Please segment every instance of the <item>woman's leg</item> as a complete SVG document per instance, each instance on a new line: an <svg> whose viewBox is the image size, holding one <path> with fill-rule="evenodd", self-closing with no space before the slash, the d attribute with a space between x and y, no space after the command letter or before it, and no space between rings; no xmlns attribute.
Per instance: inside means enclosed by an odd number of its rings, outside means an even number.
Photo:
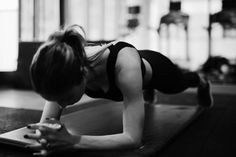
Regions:
<svg viewBox="0 0 236 157"><path fill-rule="evenodd" d="M198 74L194 72L188 72L184 73L180 70L178 66L177 66L169 59L163 55L157 52L148 50L143 50L139 51L141 56L149 62L152 68L152 78L150 86L151 88L155 88L161 92L168 94L174 94L179 93L190 87L196 87L200 84L200 79Z"/></svg>
<svg viewBox="0 0 236 157"><path fill-rule="evenodd" d="M169 59L163 55L157 52L148 50L143 50L139 51L142 57L146 59L150 64L151 65L153 74L152 75L152 79L149 88L154 88L163 93L170 94L176 94L182 92L188 88L193 87L195 87L202 90L198 90L198 97L199 99L204 100L201 98L203 98L207 101L201 101L201 104L205 103L210 104L212 104L211 98L210 91L209 83L198 74L199 73L193 72L184 72ZM204 93L204 94L200 94L200 93ZM200 98L199 97L199 95L201 95Z"/></svg>

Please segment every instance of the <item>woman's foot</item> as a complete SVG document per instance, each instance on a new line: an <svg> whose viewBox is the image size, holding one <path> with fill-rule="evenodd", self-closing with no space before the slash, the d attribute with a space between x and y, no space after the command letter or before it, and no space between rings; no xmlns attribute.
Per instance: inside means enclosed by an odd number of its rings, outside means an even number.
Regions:
<svg viewBox="0 0 236 157"><path fill-rule="evenodd" d="M206 80L207 79L202 79L200 85L199 84L197 94L198 104L201 106L207 108L212 108L213 106L213 99L210 86L211 86L210 81Z"/></svg>

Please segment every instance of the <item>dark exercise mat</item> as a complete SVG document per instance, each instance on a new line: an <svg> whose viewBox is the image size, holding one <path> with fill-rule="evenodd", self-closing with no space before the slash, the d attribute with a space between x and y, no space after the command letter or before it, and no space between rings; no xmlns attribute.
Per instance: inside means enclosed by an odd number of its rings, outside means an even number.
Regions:
<svg viewBox="0 0 236 157"><path fill-rule="evenodd" d="M145 105L145 124L143 138L143 146L138 149L131 150L96 151L76 151L69 153L65 153L64 156L72 156L77 155L86 157L89 156L108 156L131 157L152 156L159 152L162 148L170 142L174 137L197 117L203 110L197 106L175 105L159 105ZM67 114L63 116L62 120L71 131L75 133L79 131L80 134L99 135L103 135L107 134L118 133L122 131L122 103L118 103L107 101L103 101L93 105L91 103L91 107L82 110L78 109L78 111ZM59 155L63 156L62 154Z"/></svg>
<svg viewBox="0 0 236 157"><path fill-rule="evenodd" d="M41 115L41 111L32 110L24 109L18 109L10 108L0 107L0 134L4 133L11 130L17 129L21 127L25 126L30 123L35 123L39 121Z"/></svg>
<svg viewBox="0 0 236 157"><path fill-rule="evenodd" d="M127 150L94 151L76 150L69 150L65 152L61 152L53 155L54 156L82 156L86 157L91 156L112 156L133 157L150 156L154 155L158 152L176 135L182 130L194 119L203 111L196 106L168 105L146 105L145 108L145 123L143 139L143 146L137 149ZM118 133L122 131L122 103L113 102L105 100L99 100L95 101L81 105L76 106L67 110L64 114L61 119L65 124L70 131L74 133L86 134L93 135L103 135L107 134ZM28 110L16 110L15 115L11 114L6 117L5 118L8 122L8 126L12 126L12 128L1 124L0 131L8 131L16 128L15 125L24 126L28 123L36 122L38 121L33 121L39 118L40 112L36 111ZM14 156L22 156L16 150ZM4 119L4 113L2 117L1 115L1 120L5 120ZM24 114L23 118L22 120L20 114ZM12 148L7 148L8 152ZM17 114L19 118L15 119ZM15 152L11 152L11 156ZM4 154L7 154L6 149ZM2 150L0 150L1 155Z"/></svg>
<svg viewBox="0 0 236 157"><path fill-rule="evenodd" d="M18 109L10 108L0 107L0 134L23 127L30 123L35 123L39 121L41 115L41 111L31 110L22 109ZM24 149L16 147L10 145L0 144L0 157L28 157L32 156L32 152L28 151L27 151Z"/></svg>

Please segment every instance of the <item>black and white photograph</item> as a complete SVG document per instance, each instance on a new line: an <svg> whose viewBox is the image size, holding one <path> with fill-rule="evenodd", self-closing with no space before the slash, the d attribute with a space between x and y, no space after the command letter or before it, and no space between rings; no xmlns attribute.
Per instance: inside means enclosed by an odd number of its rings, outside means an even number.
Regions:
<svg viewBox="0 0 236 157"><path fill-rule="evenodd" d="M230 0L0 0L0 157L177 157L236 157L236 152L236 78L236 0Z"/></svg>

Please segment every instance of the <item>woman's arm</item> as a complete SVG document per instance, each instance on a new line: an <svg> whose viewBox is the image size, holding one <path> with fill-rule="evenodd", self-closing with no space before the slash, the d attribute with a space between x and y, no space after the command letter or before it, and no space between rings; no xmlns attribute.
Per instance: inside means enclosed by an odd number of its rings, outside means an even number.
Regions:
<svg viewBox="0 0 236 157"><path fill-rule="evenodd" d="M132 48L125 48L121 50L118 56L116 67L116 82L123 95L124 102L123 109L123 132L118 134L99 136L75 135L70 134L65 127L60 131L47 130L45 127L41 127L42 132L46 139L52 138L48 140L56 141L59 147L61 142L62 149L64 147L63 143L67 143L71 147L78 149L119 149L136 148L140 146L142 137L143 130L144 114L144 103L142 89L142 77L140 61L139 55L138 55L136 50ZM45 107L45 110L42 116L43 121L46 117L51 116L56 117L60 115L59 112L60 111L57 105L53 104L53 102L48 102ZM40 151L45 149L42 145L36 146L30 146L36 148L37 147ZM36 129L40 129L40 125L35 125L30 128ZM38 139L43 138L38 136L34 138L31 134L29 138ZM53 151L53 145L52 148Z"/></svg>
<svg viewBox="0 0 236 157"><path fill-rule="evenodd" d="M82 135L79 140L77 144L75 144L74 148L93 149L113 149L132 148L140 146L142 137L144 116L144 103L142 91L142 76L140 63L140 59L135 49L131 48L126 48L122 50L124 53L120 52L117 60L116 77L117 75L116 81L118 86L123 94L124 101L123 116L123 132L119 134L108 135L102 136L88 136Z"/></svg>
<svg viewBox="0 0 236 157"><path fill-rule="evenodd" d="M42 115L41 116L40 123L42 123L46 121L46 118L54 118L58 120L59 120L61 115L62 109L60 105L56 102L48 101L46 101L43 111Z"/></svg>

